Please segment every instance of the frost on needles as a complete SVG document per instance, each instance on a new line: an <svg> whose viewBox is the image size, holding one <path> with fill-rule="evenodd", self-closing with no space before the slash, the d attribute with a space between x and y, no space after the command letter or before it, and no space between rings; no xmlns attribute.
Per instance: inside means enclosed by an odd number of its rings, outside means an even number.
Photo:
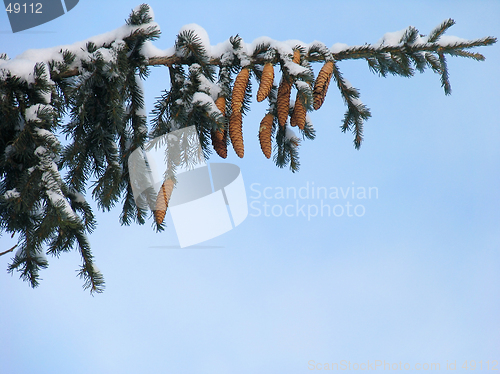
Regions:
<svg viewBox="0 0 500 374"><path fill-rule="evenodd" d="M193 24L184 26L178 34L175 45L164 51L152 44L161 35L150 6L143 4L132 11L125 25L113 31L74 44L39 50L29 50L12 60L0 53L0 234L17 236L17 250L7 270L11 273L15 271L34 288L39 284L39 270L49 266L45 254L56 255L75 249L81 254L82 264L78 272L90 292L102 292L104 288L103 276L95 265L88 238L96 224L92 210L85 198L90 177L92 196L101 210L109 210L121 201L122 207L120 223L127 225L134 221L142 225L149 213L136 207L129 181L128 156L151 139L184 127L195 125L205 157L209 158L213 146L219 156L226 158L229 143L243 157L244 144L241 130L244 116L250 109L253 92L252 81L259 92L259 101L267 99L268 107L257 134L265 157L270 158L272 151L275 164L280 167L288 166L294 172L299 169L298 149L301 138L290 128L295 126L302 139L314 139L315 132L307 112L319 109L324 101L332 78L347 107L340 130L354 133L354 147L359 148L363 139L363 123L371 116L368 107L361 101L359 92L340 72L339 61L364 58L370 70L384 77L390 74L409 77L429 69L438 74L445 94L451 93L447 61L448 56L467 57L481 62L485 58L471 49L496 43L495 37L468 40L443 34L455 23L449 18L424 37L415 27L386 34L376 43L353 46L337 43L329 48L321 42L277 41L265 36L246 44L238 34L217 45L211 45L205 29ZM148 78L149 66L164 65L170 71L170 84L154 105L151 124L147 122L142 81ZM312 63L322 63L322 68L315 78ZM69 144L62 147L58 136L68 136ZM163 229L162 223L153 222L157 229ZM278 70L282 72L279 81L275 75ZM14 252L12 248L0 254Z"/></svg>

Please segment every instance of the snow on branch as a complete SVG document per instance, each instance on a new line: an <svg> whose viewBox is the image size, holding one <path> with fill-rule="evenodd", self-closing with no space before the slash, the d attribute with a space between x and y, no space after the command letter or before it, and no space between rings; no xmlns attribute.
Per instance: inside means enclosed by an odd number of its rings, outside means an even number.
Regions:
<svg viewBox="0 0 500 374"><path fill-rule="evenodd" d="M319 52L318 47L322 42L305 43L299 40L279 41L266 37L261 37L248 44L240 39L240 49L249 59L248 64L257 64L270 60L276 63L278 59L261 54L253 55L257 48L263 44L268 45L268 49L276 51L280 56L291 55L295 47L308 51L304 58L309 61L325 61L326 52L330 53L333 60L366 59L375 55L399 53L410 54L417 52L439 52L460 55L467 49L494 44L498 40L494 37L488 37L472 40L468 40L454 36L443 35L447 29L455 24L455 20L447 19L427 36L422 35L412 26L399 31L386 33L377 43L349 46L338 42L330 48L324 47ZM85 47L89 43L96 45L98 49L105 48L140 35L159 37L161 28L153 19L151 7L150 16L147 23L137 24L126 24L112 31L69 45L65 45L44 49L30 49L13 59L8 59L6 55L0 61L0 70L28 80L36 63L47 63L55 67L50 71L52 79L57 80L82 73L80 61L90 59ZM200 40L204 53L208 58L207 64L220 65L226 60L233 58L234 51L230 39L212 46L206 32L200 25L191 24L181 27L179 34ZM141 45L140 52L148 66L162 65L189 64L187 52L179 53L179 49L174 46L164 50L158 48L148 39ZM76 56L75 61L62 72L57 69L56 64L64 61L63 54L69 52ZM485 59L480 54L475 54L476 59ZM185 43L182 48L189 48L189 44Z"/></svg>

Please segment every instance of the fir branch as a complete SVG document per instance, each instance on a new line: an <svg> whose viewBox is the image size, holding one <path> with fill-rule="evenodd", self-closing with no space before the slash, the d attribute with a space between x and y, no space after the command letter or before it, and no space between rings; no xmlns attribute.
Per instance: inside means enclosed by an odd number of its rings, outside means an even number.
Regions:
<svg viewBox="0 0 500 374"><path fill-rule="evenodd" d="M202 67L204 74L210 81L213 81L214 70L210 63L210 59L205 48L201 42L200 37L191 30L185 30L178 35L175 44L175 48L176 54L182 57L186 60L186 64L190 65L196 63Z"/></svg>
<svg viewBox="0 0 500 374"><path fill-rule="evenodd" d="M460 49L456 49L458 50L455 50L447 52L450 56L454 56L470 58L475 60L478 61L483 61L486 59L485 58L482 54L478 53L474 53L466 51Z"/></svg>
<svg viewBox="0 0 500 374"><path fill-rule="evenodd" d="M256 45L252 54L252 57L255 59L259 57L260 57L264 58L270 54L274 55L276 51L275 50L270 48L270 43L266 42L264 43L260 43Z"/></svg>
<svg viewBox="0 0 500 374"><path fill-rule="evenodd" d="M358 46L353 46L331 54L336 61L358 59L372 59L376 56L386 53L393 54L391 53L424 52L436 52L441 48L448 48L450 52L457 49L466 49L495 44L498 38L492 37L486 37L477 40L453 43L449 45L442 45L438 43L431 42L422 44L387 46L380 47L369 44ZM167 56L150 57L145 65L150 66L156 66L163 65L168 66L189 64L191 62L184 57L175 55ZM310 49L304 58L309 62L320 62L325 61L324 56L319 52L323 48L319 45L315 43ZM78 68L73 68L61 73L51 70L51 80L58 81L81 74ZM259 53L256 57L249 56L249 61L250 65L261 64L269 61ZM223 61L218 57L211 57L206 64L211 65L221 66ZM232 36L231 40L236 41L235 46L243 41ZM277 61L273 60L274 64Z"/></svg>
<svg viewBox="0 0 500 374"><path fill-rule="evenodd" d="M150 12L150 7L146 4L141 4L137 10L138 11L132 11L132 12L126 22L127 25L140 25L147 24L153 21Z"/></svg>
<svg viewBox="0 0 500 374"><path fill-rule="evenodd" d="M427 52L425 54L425 58L428 64L435 73L440 74L441 72L441 65L438 57L436 57L433 53Z"/></svg>
<svg viewBox="0 0 500 374"><path fill-rule="evenodd" d="M32 231L28 230L22 233L21 246L18 250L12 262L8 267L7 271L12 274L15 270L19 272L22 280L29 282L32 288L38 287L39 283L39 271L48 267L48 263L43 254L43 250L41 246L41 242L34 236Z"/></svg>
<svg viewBox="0 0 500 374"><path fill-rule="evenodd" d="M434 43L423 46L417 46L423 50L431 50L438 51L441 49L447 53L457 49L467 49L495 44L498 38L490 37L486 37L478 39L469 41L468 40L455 42L443 43Z"/></svg>
<svg viewBox="0 0 500 374"><path fill-rule="evenodd" d="M415 28L411 26L406 29L406 30L400 41L400 43L402 43L408 45L414 44L419 35L419 31Z"/></svg>
<svg viewBox="0 0 500 374"><path fill-rule="evenodd" d="M455 24L455 21L452 19L448 19L444 21L440 24L440 25L430 32L428 39L429 42L433 42L437 41L440 37L442 35L446 32L445 31Z"/></svg>
<svg viewBox="0 0 500 374"><path fill-rule="evenodd" d="M333 58L337 61L355 59L366 59L373 58L374 56L386 53L392 54L396 53L435 52L442 50L448 53L457 49L467 49L482 46L488 46L497 42L497 38L491 37L486 37L476 40L459 42L455 42L448 44L433 43L415 44L411 46L400 45L380 46L372 45L354 46L332 54ZM309 61L320 61L325 59L315 56L313 58L309 58Z"/></svg>
<svg viewBox="0 0 500 374"><path fill-rule="evenodd" d="M359 99L359 91L348 83L343 77L336 64L334 62L333 75L344 101L348 108L344 116L344 120L341 128L343 132L350 130L355 134L354 143L356 149L360 148L363 137L363 122L372 116L369 110Z"/></svg>
<svg viewBox="0 0 500 374"><path fill-rule="evenodd" d="M275 147L274 161L277 166L281 168L285 167L289 160L289 156L286 152L284 147L286 130L286 126L277 126L276 139Z"/></svg>
<svg viewBox="0 0 500 374"><path fill-rule="evenodd" d="M285 150L288 154L290 156L288 156L290 164L289 166L290 170L294 173L299 171L300 167L300 165L298 153L298 147L300 143L299 139L295 137L287 139L286 138L285 145Z"/></svg>
<svg viewBox="0 0 500 374"><path fill-rule="evenodd" d="M298 152L298 148L300 141L297 137L293 136L293 131L287 126L277 126L278 130L277 129L276 139L274 161L278 167L282 168L288 165L291 171L294 173L299 171L300 165Z"/></svg>
<svg viewBox="0 0 500 374"><path fill-rule="evenodd" d="M441 68L441 84L444 89L446 95L450 95L451 93L451 85L449 80L449 76L446 59L444 53L440 52L438 52L439 60Z"/></svg>
<svg viewBox="0 0 500 374"><path fill-rule="evenodd" d="M410 58L414 65L416 70L417 70L421 73L423 73L428 65L425 57L425 53L423 52L413 52L409 54L409 58Z"/></svg>
<svg viewBox="0 0 500 374"><path fill-rule="evenodd" d="M124 88L124 94L128 99L128 104L126 116L127 126L122 133L120 137L120 157L122 169L121 180L118 189L120 192L118 196L124 193L124 197L122 203L122 212L120 216L120 223L126 225L130 224L132 215L138 224L144 224L144 212L136 206L130 182L129 167L128 162L130 154L135 150L142 147L145 143L147 139L147 122L144 114L144 99L143 92L140 86L140 75L137 69L130 69L126 78L126 84Z"/></svg>
<svg viewBox="0 0 500 374"><path fill-rule="evenodd" d="M93 262L93 259L87 237L83 234L80 233L76 235L76 239L78 243L78 247L81 255L83 263L78 273L79 277L84 280L83 289L90 289L91 294L95 292L96 293L102 293L105 287L104 283L104 279L101 273L95 266Z"/></svg>

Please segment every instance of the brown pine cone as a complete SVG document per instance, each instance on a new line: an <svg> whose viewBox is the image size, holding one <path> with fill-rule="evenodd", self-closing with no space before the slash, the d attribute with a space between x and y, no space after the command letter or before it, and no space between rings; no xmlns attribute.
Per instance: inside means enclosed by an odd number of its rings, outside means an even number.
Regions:
<svg viewBox="0 0 500 374"><path fill-rule="evenodd" d="M264 66L259 87L257 95L257 101L260 102L264 100L269 94L271 90L274 79L274 68L271 62L267 62Z"/></svg>
<svg viewBox="0 0 500 374"><path fill-rule="evenodd" d="M226 100L227 99L223 96L219 96L215 102L216 107L217 107L222 114L224 116L225 116Z"/></svg>
<svg viewBox="0 0 500 374"><path fill-rule="evenodd" d="M244 155L244 149L242 131L242 115L241 111L243 102L245 97L246 89L249 82L249 75L250 71L249 68L243 68L237 76L234 83L231 106L232 110L229 123L229 135L235 151L238 157L242 158Z"/></svg>
<svg viewBox="0 0 500 374"><path fill-rule="evenodd" d="M220 130L213 130L211 131L211 135L212 145L217 154L222 158L227 158L227 132L224 128Z"/></svg>
<svg viewBox="0 0 500 374"><path fill-rule="evenodd" d="M314 85L313 96L313 107L316 111L321 107L324 101L333 72L334 67L334 63L331 61L327 61L321 69L317 77Z"/></svg>
<svg viewBox="0 0 500 374"><path fill-rule="evenodd" d="M298 91L297 94L294 108L291 116L290 121L291 126L297 126L302 130L303 130L305 125L306 119L306 110L300 98L301 98L302 94Z"/></svg>
<svg viewBox="0 0 500 374"><path fill-rule="evenodd" d="M166 214L166 210L154 210L153 212L155 219L156 223L159 225L161 225L163 221Z"/></svg>
<svg viewBox="0 0 500 374"><path fill-rule="evenodd" d="M211 130L211 138L213 147L216 152L220 157L225 158L227 157L227 131L225 128L220 130ZM216 106L222 114L225 117L225 103L226 101L224 96L219 96L215 102Z"/></svg>
<svg viewBox="0 0 500 374"><path fill-rule="evenodd" d="M292 84L283 76L280 85L278 89L277 100L277 112L278 122L280 126L285 126L288 117L290 98Z"/></svg>
<svg viewBox="0 0 500 374"><path fill-rule="evenodd" d="M169 201L174 188L174 183L171 179L167 179L163 184L158 194L156 202L155 210L153 212L157 225L161 225L165 217L168 206Z"/></svg>
<svg viewBox="0 0 500 374"><path fill-rule="evenodd" d="M268 159L271 157L272 147L272 143L271 139L272 135L272 128L274 117L271 113L267 113L263 119L260 124L259 133L259 138L261 149L264 154Z"/></svg>
<svg viewBox="0 0 500 374"><path fill-rule="evenodd" d="M239 111L233 112L230 117L229 128L229 135L234 149L239 158L243 158L244 154L244 148L242 132L242 113Z"/></svg>
<svg viewBox="0 0 500 374"><path fill-rule="evenodd" d="M289 110L289 106L292 83L289 77L287 79L283 76L278 89L277 100L277 112L278 122L280 126L285 126L288 116ZM293 63L300 63L300 51L297 49L294 50Z"/></svg>
<svg viewBox="0 0 500 374"><path fill-rule="evenodd" d="M241 107L245 97L246 90L249 80L249 72L250 72L249 68L243 68L239 73L236 78L234 84L232 96L232 100L231 104L232 112L237 112L241 111Z"/></svg>

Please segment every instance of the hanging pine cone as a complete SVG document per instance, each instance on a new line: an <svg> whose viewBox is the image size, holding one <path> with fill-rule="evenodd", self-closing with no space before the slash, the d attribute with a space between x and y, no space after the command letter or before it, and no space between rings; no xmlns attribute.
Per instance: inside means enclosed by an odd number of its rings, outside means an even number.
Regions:
<svg viewBox="0 0 500 374"><path fill-rule="evenodd" d="M212 144L216 152L220 157L225 158L227 157L227 131L225 128L220 130L211 130L211 136ZM221 96L214 102L216 106L222 114L225 117L225 108L226 102L225 97Z"/></svg>
<svg viewBox="0 0 500 374"><path fill-rule="evenodd" d="M163 184L158 194L156 202L155 210L153 212L157 225L161 225L165 217L168 206L169 201L174 188L174 183L171 179L167 179Z"/></svg>
<svg viewBox="0 0 500 374"><path fill-rule="evenodd" d="M283 75L278 89L277 100L277 112L278 122L280 126L285 126L288 116L289 110L289 106L291 90L292 86L291 77L286 77ZM300 63L300 51L295 48L292 62L296 63Z"/></svg>
<svg viewBox="0 0 500 374"><path fill-rule="evenodd" d="M302 130L303 130L305 125L306 119L306 109L303 104L301 100L302 95L299 90L297 93L295 104L290 121L291 126L297 126Z"/></svg>
<svg viewBox="0 0 500 374"><path fill-rule="evenodd" d="M291 84L283 75L280 85L278 89L277 100L277 112L278 122L280 126L285 126L288 116L290 99L291 89Z"/></svg>
<svg viewBox="0 0 500 374"><path fill-rule="evenodd" d="M260 124L259 133L259 138L261 149L264 154L268 159L271 157L272 145L271 136L272 138L272 128L274 117L271 113L267 113L263 119Z"/></svg>
<svg viewBox="0 0 500 374"><path fill-rule="evenodd" d="M215 104L218 109L222 114L222 116L225 116L226 103L226 99L224 96L219 96L215 102Z"/></svg>
<svg viewBox="0 0 500 374"><path fill-rule="evenodd" d="M260 102L264 100L269 94L271 90L273 84L274 78L274 68L271 62L267 62L264 66L259 87L257 95L257 101Z"/></svg>
<svg viewBox="0 0 500 374"><path fill-rule="evenodd" d="M241 111L242 104L244 100L247 86L249 81L249 74L250 70L247 68L243 68L239 73L236 78L234 84L232 96L232 100L231 104L232 112L237 112Z"/></svg>
<svg viewBox="0 0 500 374"><path fill-rule="evenodd" d="M153 212L155 219L156 223L159 225L161 225L163 221L166 214L166 211L164 210L154 210Z"/></svg>
<svg viewBox="0 0 500 374"><path fill-rule="evenodd" d="M247 86L249 82L249 75L250 71L249 68L243 68L236 77L233 89L231 106L232 110L229 123L229 135L235 151L238 157L242 158L244 155L244 149L242 131L242 106L245 96Z"/></svg>
<svg viewBox="0 0 500 374"><path fill-rule="evenodd" d="M324 101L333 72L334 67L334 63L331 61L327 61L321 69L318 75L314 85L313 96L313 107L316 111L321 107Z"/></svg>
<svg viewBox="0 0 500 374"><path fill-rule="evenodd" d="M244 148L242 132L242 113L239 111L233 111L230 118L229 127L229 135L234 149L239 158L243 158L244 154Z"/></svg>
<svg viewBox="0 0 500 374"><path fill-rule="evenodd" d="M222 130L213 130L211 131L211 135L212 145L217 154L222 158L227 158L227 143L226 141L227 137L227 133L225 129L220 129Z"/></svg>

